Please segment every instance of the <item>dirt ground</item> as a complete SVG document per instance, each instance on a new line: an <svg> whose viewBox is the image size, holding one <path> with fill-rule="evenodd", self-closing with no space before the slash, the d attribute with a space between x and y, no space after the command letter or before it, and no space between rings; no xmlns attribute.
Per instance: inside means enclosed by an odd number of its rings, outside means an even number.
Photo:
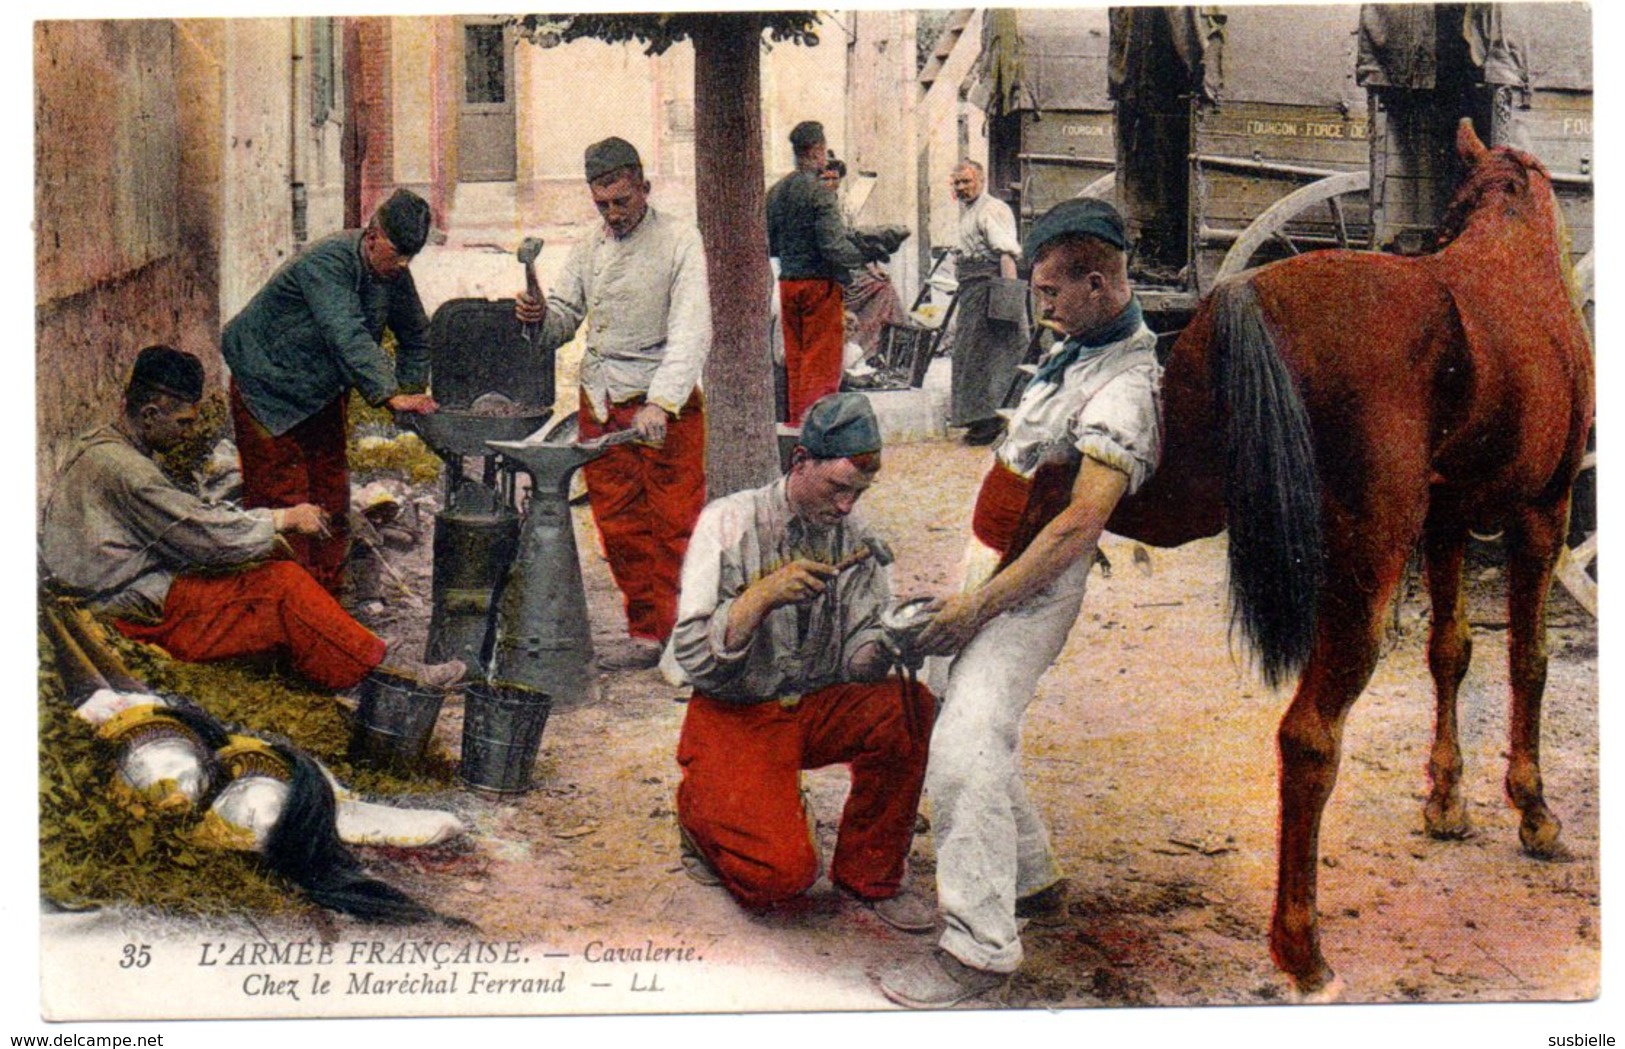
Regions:
<svg viewBox="0 0 1625 1049"><path fill-rule="evenodd" d="M1026 930L1027 961L1003 998L976 1004L1056 1008L1113 1005L1267 1004L1292 998L1265 950L1274 883L1275 727L1286 702L1240 668L1226 640L1222 537L1139 558L1133 543L1108 535L1109 577L1097 574L1061 661L1044 679L1025 723L1026 773L1070 880L1068 914L1059 926ZM1571 861L1542 863L1519 852L1516 816L1502 794L1507 713L1504 610L1494 557L1478 557L1470 573L1477 656L1462 690L1461 729L1472 836L1460 842L1433 841L1420 829L1433 710L1424 657L1426 612L1413 581L1372 684L1349 718L1341 774L1321 831L1320 913L1326 957L1347 983L1344 1002L1573 1000L1599 992L1597 624L1562 592L1554 592L1542 756L1547 796L1562 821ZM710 975L659 1008L887 1009L868 973L926 948L932 940L895 932L820 880L802 905L759 916L740 911L722 890L692 883L678 867L673 805L683 694L651 670L600 675L599 698L552 712L532 793L504 798L457 792L428 800L459 810L476 828L463 842L417 853L362 849L380 875L494 936L562 944L676 942L700 947ZM988 452L938 440L888 449L885 470L860 509L894 545L898 593L943 593L953 584L971 496ZM624 641L624 618L584 509L577 522L595 641L601 653ZM425 600L421 610L391 602L375 618L383 631L414 639L427 627L428 541L393 562ZM829 856L847 780L842 768L808 774L824 855ZM911 856L912 884L933 891L931 835L918 835ZM462 706L448 702L436 734L451 754L457 753Z"/></svg>

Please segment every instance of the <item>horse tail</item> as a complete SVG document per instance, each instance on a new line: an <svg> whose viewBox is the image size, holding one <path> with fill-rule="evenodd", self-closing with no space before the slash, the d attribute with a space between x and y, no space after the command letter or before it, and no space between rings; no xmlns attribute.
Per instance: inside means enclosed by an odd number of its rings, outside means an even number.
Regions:
<svg viewBox="0 0 1625 1049"><path fill-rule="evenodd" d="M1305 666L1313 645L1324 556L1321 523L1321 495L1307 410L1281 357L1264 312L1249 281L1244 279L1218 284L1213 293L1214 335L1212 364L1215 394L1224 429L1225 491L1229 537L1228 563L1232 634L1239 628L1266 682L1274 689Z"/></svg>

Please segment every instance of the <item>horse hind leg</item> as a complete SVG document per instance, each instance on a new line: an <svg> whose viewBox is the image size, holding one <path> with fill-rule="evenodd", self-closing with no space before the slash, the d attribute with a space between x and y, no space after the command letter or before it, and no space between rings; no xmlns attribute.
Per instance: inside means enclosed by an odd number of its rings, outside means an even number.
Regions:
<svg viewBox="0 0 1625 1049"><path fill-rule="evenodd" d="M1508 798L1521 814L1519 837L1524 851L1535 858L1560 859L1568 855L1560 840L1561 824L1545 804L1539 758L1541 710L1548 665L1545 620L1546 604L1555 566L1566 533L1567 500L1556 507L1526 509L1507 532L1508 559L1509 661L1511 701L1509 760L1505 783Z"/></svg>
<svg viewBox="0 0 1625 1049"><path fill-rule="evenodd" d="M1348 711L1366 687L1379 656L1385 610L1403 569L1404 555L1399 553L1354 581L1352 572L1335 573L1322 591L1314 648L1292 701L1277 731L1280 762L1280 813L1276 899L1270 934L1271 957L1304 995L1317 997L1331 996L1335 978L1320 949L1316 911L1320 827L1325 806L1338 776L1343 731Z"/></svg>
<svg viewBox="0 0 1625 1049"><path fill-rule="evenodd" d="M1432 611L1432 623L1428 644L1428 663L1435 687L1436 713L1434 740L1427 765L1431 789L1424 807L1424 822L1428 835L1442 839L1466 838L1471 829L1460 786L1463 767L1458 735L1457 708L1460 685L1471 661L1472 643L1462 587L1462 571L1466 545L1466 529L1429 525L1424 543L1427 584Z"/></svg>

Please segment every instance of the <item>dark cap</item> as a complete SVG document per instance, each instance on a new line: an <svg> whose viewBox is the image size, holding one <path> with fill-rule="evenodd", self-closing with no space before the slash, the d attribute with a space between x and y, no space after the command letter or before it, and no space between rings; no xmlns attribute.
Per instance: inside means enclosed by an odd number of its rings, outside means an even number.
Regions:
<svg viewBox="0 0 1625 1049"><path fill-rule="evenodd" d="M803 418L798 442L814 459L837 459L879 452L882 445L878 420L868 399L860 393L842 392L823 396L809 408Z"/></svg>
<svg viewBox="0 0 1625 1049"><path fill-rule="evenodd" d="M1054 206L1034 223L1023 249L1024 256L1029 260L1034 259L1039 249L1047 242L1065 234L1079 234L1094 237L1122 251L1127 250L1128 244L1122 217L1109 202L1093 198L1071 198Z"/></svg>
<svg viewBox="0 0 1625 1049"><path fill-rule="evenodd" d="M198 357L160 344L141 349L133 366L129 382L129 389L143 388L166 394L188 403L197 403L203 395L204 369Z"/></svg>
<svg viewBox="0 0 1625 1049"><path fill-rule="evenodd" d="M404 256L416 256L428 239L432 218L430 206L423 198L410 190L398 189L376 211L375 220L397 251Z"/></svg>
<svg viewBox="0 0 1625 1049"><path fill-rule="evenodd" d="M789 138L790 144L797 153L801 153L816 145L826 141L824 129L821 123L816 121L803 121L795 126L790 133Z"/></svg>
<svg viewBox="0 0 1625 1049"><path fill-rule="evenodd" d="M586 179L589 183L622 168L631 167L641 167L641 159L636 149L627 141L618 137L610 137L586 147L585 156L585 169Z"/></svg>

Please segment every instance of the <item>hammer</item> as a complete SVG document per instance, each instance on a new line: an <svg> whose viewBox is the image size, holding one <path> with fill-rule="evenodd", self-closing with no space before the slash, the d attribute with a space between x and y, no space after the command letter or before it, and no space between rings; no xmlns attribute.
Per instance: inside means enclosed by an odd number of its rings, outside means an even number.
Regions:
<svg viewBox="0 0 1625 1049"><path fill-rule="evenodd" d="M543 239L538 237L525 237L516 250L517 259L526 268L526 289L528 294L539 301L541 297L541 290L535 267L535 260L539 257L544 245ZM534 343L537 325L533 323L524 324L523 335L527 342Z"/></svg>
<svg viewBox="0 0 1625 1049"><path fill-rule="evenodd" d="M833 566L837 575L871 558L883 566L890 566L895 560L893 552L885 541L877 537L871 537L861 541L852 552L844 557Z"/></svg>

